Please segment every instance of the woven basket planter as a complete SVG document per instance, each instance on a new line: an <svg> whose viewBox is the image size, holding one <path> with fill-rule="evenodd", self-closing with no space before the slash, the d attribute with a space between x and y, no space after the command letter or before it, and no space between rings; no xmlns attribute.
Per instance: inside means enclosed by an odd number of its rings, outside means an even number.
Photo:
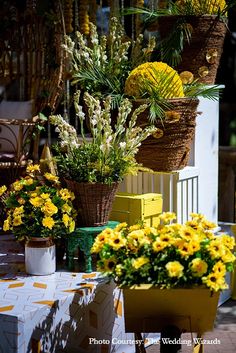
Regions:
<svg viewBox="0 0 236 353"><path fill-rule="evenodd" d="M189 71L193 73L195 80L196 78L200 82L208 84L214 84L216 77L218 67L220 62L220 58L223 50L223 45L226 32L226 24L216 16L212 15L206 15L202 16L184 16L185 22L191 25L192 29L192 34L189 45L186 40L184 47L182 54L181 53L182 60L176 68L179 73L183 71ZM181 20L181 16L164 16L159 18L158 23L150 25L149 30L159 30L160 36L162 40L168 37L175 27L176 22Z"/></svg>
<svg viewBox="0 0 236 353"><path fill-rule="evenodd" d="M75 196L75 206L78 212L78 225L88 227L103 226L108 222L110 213L112 208L112 205L119 183L113 183L109 185L101 183L80 183L67 179L66 182L68 189L74 192Z"/></svg>
<svg viewBox="0 0 236 353"><path fill-rule="evenodd" d="M182 98L177 99L172 99L168 101L172 104L172 110L180 114L180 120L173 122L164 121L163 125L159 118L154 125L163 131L163 136L159 138L155 133L142 142L137 155L136 158L138 162L143 164L144 167L150 168L154 171L161 172L169 172L182 169L188 164L191 146L194 137L195 131L197 108L199 101L198 99ZM138 122L142 127L149 124L148 117L149 112L148 108L144 113L139 116Z"/></svg>

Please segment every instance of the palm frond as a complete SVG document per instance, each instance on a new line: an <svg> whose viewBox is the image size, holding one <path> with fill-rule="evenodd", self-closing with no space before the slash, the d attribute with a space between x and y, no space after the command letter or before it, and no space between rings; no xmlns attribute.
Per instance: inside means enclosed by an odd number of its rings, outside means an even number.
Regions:
<svg viewBox="0 0 236 353"><path fill-rule="evenodd" d="M220 95L221 95L222 89L223 88L218 85L216 85L210 86L198 83L195 81L194 83L186 85L184 85L184 92L186 97L196 98L198 97L202 97L206 98L210 100L216 101L218 100Z"/></svg>

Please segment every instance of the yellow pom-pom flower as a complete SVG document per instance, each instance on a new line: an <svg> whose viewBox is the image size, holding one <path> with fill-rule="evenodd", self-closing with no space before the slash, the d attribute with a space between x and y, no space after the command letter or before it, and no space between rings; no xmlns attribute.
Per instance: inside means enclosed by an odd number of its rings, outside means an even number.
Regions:
<svg viewBox="0 0 236 353"><path fill-rule="evenodd" d="M179 75L175 70L165 63L161 62L148 62L138 66L138 67L131 71L126 81L125 86L125 93L130 96L137 98L141 97L145 94L150 94L153 90L158 94L160 98L168 99L184 97L184 93L182 81Z"/></svg>
<svg viewBox="0 0 236 353"><path fill-rule="evenodd" d="M197 15L200 14L217 15L219 11L221 12L225 9L226 5L226 1L224 0L211 0L207 1L197 0L191 0L191 4L195 14ZM183 11L185 6L190 3L190 0L178 0L176 3Z"/></svg>

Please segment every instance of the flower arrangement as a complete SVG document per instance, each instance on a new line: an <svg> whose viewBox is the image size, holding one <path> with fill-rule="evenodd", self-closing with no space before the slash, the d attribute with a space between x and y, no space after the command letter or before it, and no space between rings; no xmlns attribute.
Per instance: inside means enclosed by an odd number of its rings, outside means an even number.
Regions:
<svg viewBox="0 0 236 353"><path fill-rule="evenodd" d="M8 232L10 229L18 240L27 240L33 237L42 237L59 238L74 231L75 225L75 219L76 213L72 205L74 194L65 188L61 188L58 177L50 173L45 173L42 177L40 174L40 165L28 165L26 172L26 176L16 181L10 186L9 190L3 185L0 190L0 196L3 196L3 200L7 213L7 217L4 221L3 230Z"/></svg>
<svg viewBox="0 0 236 353"><path fill-rule="evenodd" d="M86 91L93 95L102 99L108 95L112 96L112 102L115 107L119 104L124 92L124 84L130 70L140 64L149 60L152 52L155 46L155 38L151 37L146 47L143 47L143 35L140 34L136 40L131 40L125 35L123 27L118 21L116 17L111 18L109 32L108 36L103 35L99 36L97 28L93 23L89 23L89 34L86 38L81 32L77 31L74 38L69 36L65 36L65 43L63 47L70 60L71 67L70 72L72 79L72 84L77 83L82 91Z"/></svg>
<svg viewBox="0 0 236 353"><path fill-rule="evenodd" d="M192 214L192 219L184 224L170 223L176 218L174 213L166 212L159 216L159 224L156 228L146 226L142 224L137 224L129 227L126 223L121 223L113 230L108 228L101 232L96 238L91 251L93 253L99 254L100 258L98 262L98 270L122 286L145 284L151 284L163 288L186 287L203 285L214 291L218 291L227 288L225 277L226 271L232 271L235 258L233 251L235 243L233 238L225 234L215 236L211 229L215 228L215 224L208 221L202 214Z"/></svg>
<svg viewBox="0 0 236 353"><path fill-rule="evenodd" d="M116 122L112 122L111 113L111 98L107 97L102 104L98 99L87 93L84 94L84 100L86 104L91 128L91 138L86 138L83 127L85 118L85 114L80 104L79 106L80 92L75 93L74 101L76 114L80 122L81 130L81 137L79 138L76 129L63 119L62 115L55 115L50 117L50 122L56 126L56 130L59 134L60 144L54 146L56 161L59 175L63 178L79 182L100 183L108 184L121 181L125 175L132 173L136 173L142 166L135 161L135 156L143 140L156 131L156 127L150 126L142 129L136 125L138 115L146 109L148 105L142 105L131 113L132 109L132 103L127 99L123 99L119 108Z"/></svg>

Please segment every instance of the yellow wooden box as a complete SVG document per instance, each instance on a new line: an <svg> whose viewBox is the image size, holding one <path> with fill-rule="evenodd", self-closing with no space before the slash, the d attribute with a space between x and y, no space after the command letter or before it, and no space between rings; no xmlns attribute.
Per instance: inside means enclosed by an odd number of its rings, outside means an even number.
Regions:
<svg viewBox="0 0 236 353"><path fill-rule="evenodd" d="M141 220L145 222L147 226L154 226L158 225L157 220L158 215L162 212L162 195L155 193L138 194L124 193L117 193L114 200L111 214L109 219L121 222L127 222L129 226L134 224Z"/></svg>

